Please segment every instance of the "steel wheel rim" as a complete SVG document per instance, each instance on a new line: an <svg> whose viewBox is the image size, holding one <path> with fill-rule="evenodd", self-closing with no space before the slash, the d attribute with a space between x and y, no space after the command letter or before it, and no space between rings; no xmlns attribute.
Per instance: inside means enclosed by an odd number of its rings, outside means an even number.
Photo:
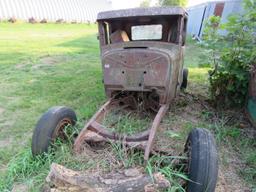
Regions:
<svg viewBox="0 0 256 192"><path fill-rule="evenodd" d="M64 131L65 127L66 127L72 124L71 120L69 118L65 118L61 120L57 125L54 131L52 136L52 140L55 141L58 137L62 139L65 139L66 135Z"/></svg>

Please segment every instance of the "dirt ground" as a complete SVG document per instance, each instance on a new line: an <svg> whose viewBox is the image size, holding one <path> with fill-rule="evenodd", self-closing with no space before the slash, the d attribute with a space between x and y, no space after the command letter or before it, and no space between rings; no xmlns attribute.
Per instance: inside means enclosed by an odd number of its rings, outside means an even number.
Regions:
<svg viewBox="0 0 256 192"><path fill-rule="evenodd" d="M154 147L159 149L160 148L171 153L171 155L176 156L182 153L187 134L191 129L193 127L204 126L204 124L211 123L218 120L214 117L205 120L202 115L206 111L210 112L215 113L215 111L208 102L206 97L202 95L197 95L192 93L186 92L188 93L183 93L177 98L176 98L169 111L164 118L159 129L157 133L157 138ZM240 158L233 149L227 148L220 143L218 144L219 162L219 167L218 180L216 190L216 192L250 192L252 191L241 177L237 173L238 168L243 168L244 164ZM117 161L111 151L105 150L95 153L91 151L87 148L84 153L87 156L93 157L93 159L100 159L107 158L111 163L111 169L115 169L123 166L121 162ZM225 158L225 164L223 158ZM103 171L98 169L97 171Z"/></svg>
<svg viewBox="0 0 256 192"><path fill-rule="evenodd" d="M172 125L172 130L178 133L184 131L184 125L188 122L192 123L193 125L198 126L198 122L209 123L201 118L204 111L208 111L215 112L215 111L208 102L206 97L202 95L198 95L194 93L189 93L185 94L181 94L176 100L172 106L169 116L177 117L176 123ZM229 148L225 148L225 146L220 146L223 144L218 144L219 162L218 182L217 183L216 192L251 192L252 190L248 186L238 174L238 168L243 168L244 164L240 159L236 152ZM212 121L216 121L217 119L213 118L208 120ZM245 120L244 124L249 125L247 121ZM223 155L225 157L225 161L228 163L224 163ZM249 127L247 131L252 131ZM244 114L238 114L242 116ZM183 144L179 144L180 146Z"/></svg>

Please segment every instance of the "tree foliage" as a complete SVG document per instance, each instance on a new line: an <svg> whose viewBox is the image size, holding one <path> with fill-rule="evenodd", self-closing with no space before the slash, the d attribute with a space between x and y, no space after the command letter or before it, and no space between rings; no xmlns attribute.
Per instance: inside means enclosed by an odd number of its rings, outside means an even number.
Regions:
<svg viewBox="0 0 256 192"><path fill-rule="evenodd" d="M144 0L140 3L140 7L150 7L151 0Z"/></svg>
<svg viewBox="0 0 256 192"><path fill-rule="evenodd" d="M235 106L240 107L245 104L248 90L249 75L253 65L256 65L256 45L255 47L256 39L256 5L254 1L248 0L244 0L244 13L230 16L225 24L220 25L220 18L213 16L206 22L204 33L204 46L207 46L209 53L209 60L212 67L212 71L209 71L210 89L212 97L218 106L222 106L231 107ZM226 35L222 36L218 34L218 30L222 30L226 31Z"/></svg>
<svg viewBox="0 0 256 192"><path fill-rule="evenodd" d="M185 7L187 5L188 1L189 0L159 0L159 4L162 6L180 6Z"/></svg>

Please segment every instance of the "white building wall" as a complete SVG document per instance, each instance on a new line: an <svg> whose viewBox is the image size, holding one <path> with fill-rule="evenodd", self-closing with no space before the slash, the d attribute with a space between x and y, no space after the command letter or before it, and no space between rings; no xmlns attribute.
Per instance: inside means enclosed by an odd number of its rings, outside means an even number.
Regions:
<svg viewBox="0 0 256 192"><path fill-rule="evenodd" d="M53 22L59 19L63 19L68 22L74 21L81 22L85 22L89 21L92 22L96 21L97 13L101 11L112 10L112 4L110 0L0 0L0 19L4 20L13 17L17 19L27 20L32 17L38 20L46 19Z"/></svg>

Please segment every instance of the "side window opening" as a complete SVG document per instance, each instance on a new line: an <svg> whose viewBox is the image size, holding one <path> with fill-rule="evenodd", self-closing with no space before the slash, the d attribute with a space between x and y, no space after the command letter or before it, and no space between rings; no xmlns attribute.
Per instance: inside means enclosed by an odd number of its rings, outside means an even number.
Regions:
<svg viewBox="0 0 256 192"><path fill-rule="evenodd" d="M106 22L105 21L103 25L104 25L105 34L105 38L106 44L110 44L109 35L109 24Z"/></svg>
<svg viewBox="0 0 256 192"><path fill-rule="evenodd" d="M174 43L177 44L178 34L178 24L179 23L175 22L171 24L168 32L168 42Z"/></svg>
<svg viewBox="0 0 256 192"><path fill-rule="evenodd" d="M126 32L122 30L117 30L111 34L110 37L110 42L113 43L125 42L130 41L130 40Z"/></svg>
<svg viewBox="0 0 256 192"><path fill-rule="evenodd" d="M186 41L186 37L187 23L187 19L184 19L184 23L182 33L182 46L184 46Z"/></svg>

